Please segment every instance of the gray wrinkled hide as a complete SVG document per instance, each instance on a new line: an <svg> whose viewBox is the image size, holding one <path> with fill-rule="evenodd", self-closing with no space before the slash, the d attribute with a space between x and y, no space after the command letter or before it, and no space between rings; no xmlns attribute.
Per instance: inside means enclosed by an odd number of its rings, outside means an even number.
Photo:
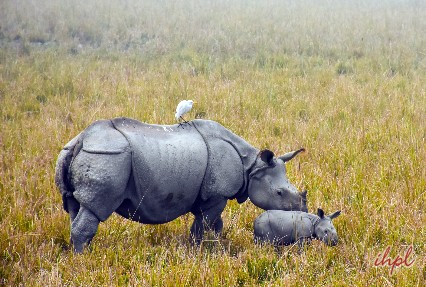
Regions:
<svg viewBox="0 0 426 287"><path fill-rule="evenodd" d="M115 118L117 119L96 121L66 145L58 157L55 180L63 197L64 209L71 215L71 239L76 251L81 253L84 245L89 243L96 232L99 221L105 221L114 211L126 218L143 223L156 224L168 222L188 212L192 212L195 216L194 222L191 228L191 235L199 243L205 226L219 233L222 229L221 214L228 199L237 199L241 204L250 196L254 204L265 209L306 210L306 193L300 195L295 187L288 182L285 171L285 161L289 160L302 150L286 154L284 157L275 159L272 152L268 151L259 156L258 150L216 122L203 120L194 120L190 124L165 126L145 124L128 118Z"/></svg>
<svg viewBox="0 0 426 287"><path fill-rule="evenodd" d="M301 244L308 239L308 241L315 238L320 240L331 246L337 245L338 239L337 233L332 223L332 219L340 215L340 210L328 216L325 216L322 210L318 208L318 215L297 211L268 210L257 217L254 223L254 238L256 243L267 242L271 243L276 246L292 244L298 242Z"/></svg>

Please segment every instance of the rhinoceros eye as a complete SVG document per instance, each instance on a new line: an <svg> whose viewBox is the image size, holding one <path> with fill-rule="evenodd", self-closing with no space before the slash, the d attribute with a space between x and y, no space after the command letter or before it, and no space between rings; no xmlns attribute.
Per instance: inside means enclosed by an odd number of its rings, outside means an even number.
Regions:
<svg viewBox="0 0 426 287"><path fill-rule="evenodd" d="M281 191L277 191L277 194L281 196L282 194L282 192Z"/></svg>

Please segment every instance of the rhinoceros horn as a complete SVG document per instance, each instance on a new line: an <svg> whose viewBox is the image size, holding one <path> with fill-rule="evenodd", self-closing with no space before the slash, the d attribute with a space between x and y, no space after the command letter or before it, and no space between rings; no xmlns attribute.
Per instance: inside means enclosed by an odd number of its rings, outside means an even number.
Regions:
<svg viewBox="0 0 426 287"><path fill-rule="evenodd" d="M290 160L295 157L295 156L301 152L304 152L305 150L306 149L302 148L301 149L287 153L282 156L279 157L279 159L280 159L284 162L286 162Z"/></svg>

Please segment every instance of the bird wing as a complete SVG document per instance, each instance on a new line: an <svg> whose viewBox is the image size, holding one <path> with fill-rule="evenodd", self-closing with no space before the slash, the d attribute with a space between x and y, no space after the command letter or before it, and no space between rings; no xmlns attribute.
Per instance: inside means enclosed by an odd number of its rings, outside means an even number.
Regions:
<svg viewBox="0 0 426 287"><path fill-rule="evenodd" d="M178 117L183 115L190 111L192 107L191 103L189 101L183 100L178 105L176 109L176 116Z"/></svg>
<svg viewBox="0 0 426 287"><path fill-rule="evenodd" d="M190 102L187 102L182 108L182 115L187 113L191 110L192 106Z"/></svg>
<svg viewBox="0 0 426 287"><path fill-rule="evenodd" d="M176 108L176 114L178 114L181 109L182 105L183 105L183 101L182 101L180 102L179 102Z"/></svg>

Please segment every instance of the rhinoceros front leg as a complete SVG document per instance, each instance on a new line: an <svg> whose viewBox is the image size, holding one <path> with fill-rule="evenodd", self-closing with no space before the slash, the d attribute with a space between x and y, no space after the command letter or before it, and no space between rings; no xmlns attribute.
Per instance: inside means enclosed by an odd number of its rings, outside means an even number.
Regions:
<svg viewBox="0 0 426 287"><path fill-rule="evenodd" d="M305 246L307 246L311 243L311 239L308 237L302 237L297 240L298 252L300 254L302 254L304 250Z"/></svg>
<svg viewBox="0 0 426 287"><path fill-rule="evenodd" d="M80 206L79 212L75 218L72 222L71 227L71 242L74 247L74 251L77 253L83 252L84 246L90 244L90 242L96 233L99 223L99 219L89 210L82 206Z"/></svg>
<svg viewBox="0 0 426 287"><path fill-rule="evenodd" d="M223 228L223 221L221 217L221 214L224 209L226 205L227 201L226 199L221 197L222 198L213 198L199 204L194 208L193 207L192 213L196 216L190 230L191 234L191 237L195 242L198 246L200 244L203 238L203 234L205 229L214 231L216 236L219 236Z"/></svg>

